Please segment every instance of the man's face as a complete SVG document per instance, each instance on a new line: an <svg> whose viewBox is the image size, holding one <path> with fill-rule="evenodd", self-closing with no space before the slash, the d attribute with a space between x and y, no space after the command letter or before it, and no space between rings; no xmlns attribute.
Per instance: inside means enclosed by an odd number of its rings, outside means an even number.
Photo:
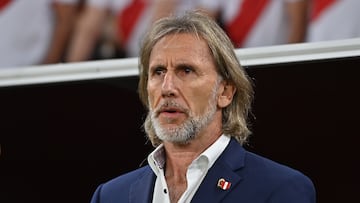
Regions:
<svg viewBox="0 0 360 203"><path fill-rule="evenodd" d="M147 85L147 89L149 97L149 104L151 117L156 133L160 139L173 142L185 143L193 138L205 127L213 121L213 116L217 109L217 90L221 84L215 69L215 64L208 47L205 41L190 34L172 34L161 39L154 47L150 55L149 72L149 77Z"/></svg>

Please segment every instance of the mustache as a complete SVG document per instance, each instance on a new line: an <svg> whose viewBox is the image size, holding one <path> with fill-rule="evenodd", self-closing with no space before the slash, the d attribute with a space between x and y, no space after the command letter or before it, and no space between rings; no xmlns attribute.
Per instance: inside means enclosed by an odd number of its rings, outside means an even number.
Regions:
<svg viewBox="0 0 360 203"><path fill-rule="evenodd" d="M189 110L173 100L165 100L161 102L158 107L153 110L153 111L157 117L161 112L172 110L173 111L177 111L182 112L188 115L189 114Z"/></svg>

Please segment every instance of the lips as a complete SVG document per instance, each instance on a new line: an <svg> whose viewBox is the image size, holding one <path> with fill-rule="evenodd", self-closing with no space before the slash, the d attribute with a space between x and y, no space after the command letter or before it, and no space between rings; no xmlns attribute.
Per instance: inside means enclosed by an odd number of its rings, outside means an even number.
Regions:
<svg viewBox="0 0 360 203"><path fill-rule="evenodd" d="M173 100L165 100L161 102L156 111L155 109L156 115L155 113L156 117L164 117L167 119L173 119L177 118L182 115L187 115L188 113L187 109L183 107Z"/></svg>
<svg viewBox="0 0 360 203"><path fill-rule="evenodd" d="M162 104L157 112L156 116L160 118L165 118L167 123L172 122L175 120L176 120L185 115L187 115L186 110L176 103L174 102L167 102L163 104Z"/></svg>
<svg viewBox="0 0 360 203"><path fill-rule="evenodd" d="M183 111L181 109L177 108L171 108L167 107L165 108L161 108L159 112L158 111L158 116L163 116L169 118L173 118L178 116L178 115L183 113Z"/></svg>
<svg viewBox="0 0 360 203"><path fill-rule="evenodd" d="M181 109L172 107L168 108L170 107L165 107L167 108L162 108L160 109L160 113L166 112L167 113L182 113L183 111Z"/></svg>

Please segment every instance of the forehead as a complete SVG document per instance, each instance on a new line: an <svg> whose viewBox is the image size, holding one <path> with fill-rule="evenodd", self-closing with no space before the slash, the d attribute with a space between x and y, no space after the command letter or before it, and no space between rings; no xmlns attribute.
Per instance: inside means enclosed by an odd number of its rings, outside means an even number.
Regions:
<svg viewBox="0 0 360 203"><path fill-rule="evenodd" d="M208 58L206 59L212 58L209 47L206 41L201 37L195 34L187 33L178 33L172 34L167 35L162 38L155 44L153 48L150 56L150 60L155 58L159 54L174 54L178 56L182 56L194 58L190 56L196 56L202 58Z"/></svg>

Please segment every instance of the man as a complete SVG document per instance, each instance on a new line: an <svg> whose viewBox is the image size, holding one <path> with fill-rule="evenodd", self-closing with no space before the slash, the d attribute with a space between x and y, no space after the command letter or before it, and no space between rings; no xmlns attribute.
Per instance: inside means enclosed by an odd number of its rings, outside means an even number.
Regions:
<svg viewBox="0 0 360 203"><path fill-rule="evenodd" d="M157 21L145 37L140 55L140 69L139 92L140 98L149 110L144 126L146 132L155 149L148 157L148 165L109 181L99 186L93 196L92 203L120 202L200 202L274 202L311 203L315 202L315 189L310 179L298 171L246 151L242 146L246 141L250 131L247 126L246 119L251 105L253 94L251 82L237 59L231 42L221 28L210 18L198 12L190 12L181 17L165 18Z"/></svg>

